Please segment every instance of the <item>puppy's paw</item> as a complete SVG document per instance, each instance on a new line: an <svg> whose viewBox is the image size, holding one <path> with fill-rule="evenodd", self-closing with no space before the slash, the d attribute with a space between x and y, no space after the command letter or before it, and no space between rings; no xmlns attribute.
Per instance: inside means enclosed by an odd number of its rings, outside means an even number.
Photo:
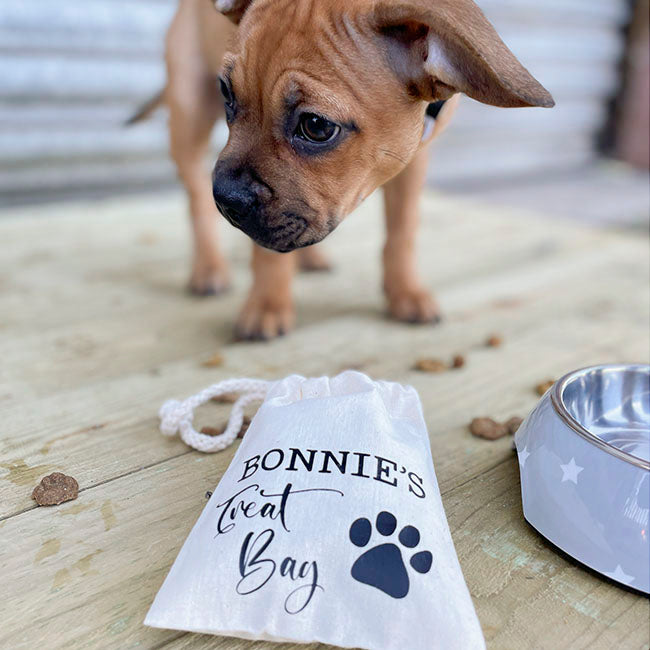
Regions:
<svg viewBox="0 0 650 650"><path fill-rule="evenodd" d="M430 293L425 290L419 289L405 289L388 293L389 311L390 315L397 320L410 323L438 323L441 319L439 307L437 303Z"/></svg>
<svg viewBox="0 0 650 650"><path fill-rule="evenodd" d="M218 295L226 291L230 288L229 272L224 261L217 264L205 264L195 261L188 285L188 289L193 295L202 296L211 296Z"/></svg>
<svg viewBox="0 0 650 650"><path fill-rule="evenodd" d="M293 328L295 319L293 306L290 300L278 300L277 296L269 297L261 294L253 290L241 312L235 328L235 339L241 341L267 341L287 333Z"/></svg>
<svg viewBox="0 0 650 650"><path fill-rule="evenodd" d="M310 272L323 272L330 271L332 267L327 257L320 248L319 245L314 245L298 250L298 263L301 271Z"/></svg>

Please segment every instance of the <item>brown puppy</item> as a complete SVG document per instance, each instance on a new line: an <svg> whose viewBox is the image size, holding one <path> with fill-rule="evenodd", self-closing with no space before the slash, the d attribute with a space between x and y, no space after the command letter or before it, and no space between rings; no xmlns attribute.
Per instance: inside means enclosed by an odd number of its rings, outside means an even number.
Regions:
<svg viewBox="0 0 650 650"><path fill-rule="evenodd" d="M164 97L170 109L171 152L189 196L196 251L190 287L198 293L218 292L228 284L226 265L216 246L215 202L226 219L254 239L252 288L238 322L237 335L243 338L270 338L288 331L293 325L291 282L297 248L305 266L320 266L324 263L312 245L326 237L357 205L379 186L384 186L387 238L384 250L384 287L391 315L401 320L424 323L439 318L436 303L420 282L415 269L414 246L418 217L418 201L426 170L425 112L429 103L448 99L432 133L433 137L446 126L460 92L479 101L502 107L553 106L553 98L517 61L472 0L216 0L216 6L232 23L219 14L210 0L182 0L167 36L168 82ZM231 133L210 177L204 167L212 126L224 111Z"/></svg>

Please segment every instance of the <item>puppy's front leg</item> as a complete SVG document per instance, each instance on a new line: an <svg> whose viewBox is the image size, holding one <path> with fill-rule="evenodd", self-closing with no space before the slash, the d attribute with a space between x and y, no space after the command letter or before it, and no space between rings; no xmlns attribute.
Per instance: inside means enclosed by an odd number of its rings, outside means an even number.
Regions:
<svg viewBox="0 0 650 650"><path fill-rule="evenodd" d="M267 340L283 335L293 328L295 318L291 290L291 286L296 260L296 253L279 253L254 245L252 261L253 285L237 322L235 333L238 339L247 340Z"/></svg>
<svg viewBox="0 0 650 650"><path fill-rule="evenodd" d="M189 101L192 111L183 103L189 100L184 96L181 101L176 101L176 97L170 92L169 106L170 150L177 167L178 173L187 191L194 243L194 257L189 287L192 292L198 295L210 295L220 293L229 286L229 276L226 263L217 246L217 211L213 200L210 176L205 167L205 160L208 150L211 130L218 114L217 105L213 97L211 102L201 94L193 103Z"/></svg>
<svg viewBox="0 0 650 650"><path fill-rule="evenodd" d="M403 171L384 185L384 195L387 237L383 253L384 273L383 287L388 300L389 312L396 319L413 323L434 322L439 321L439 310L437 304L430 293L422 287L416 271L415 258L415 241L419 218L419 200L426 174L428 158L428 147L423 147Z"/></svg>

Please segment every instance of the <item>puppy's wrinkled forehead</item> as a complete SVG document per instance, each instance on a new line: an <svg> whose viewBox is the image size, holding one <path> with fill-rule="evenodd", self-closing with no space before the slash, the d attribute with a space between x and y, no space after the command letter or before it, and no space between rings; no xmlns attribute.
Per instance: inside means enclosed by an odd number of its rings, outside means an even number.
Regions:
<svg viewBox="0 0 650 650"><path fill-rule="evenodd" d="M360 55L362 51L367 54L372 45L360 25L356 24L354 18L343 11L340 3L315 0L256 0L249 9L240 24L237 39L232 50L224 58L224 72L229 78L241 103L265 117L264 113L276 113L282 108L282 104L301 103L323 111L331 118L341 122L350 121L364 104L363 86L372 84L367 58ZM400 94L397 85L395 95Z"/></svg>

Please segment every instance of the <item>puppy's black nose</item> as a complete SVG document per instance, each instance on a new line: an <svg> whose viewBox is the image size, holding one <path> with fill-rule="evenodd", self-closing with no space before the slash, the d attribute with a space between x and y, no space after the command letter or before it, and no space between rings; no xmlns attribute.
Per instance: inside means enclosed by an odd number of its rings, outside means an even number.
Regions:
<svg viewBox="0 0 650 650"><path fill-rule="evenodd" d="M229 222L236 227L240 228L252 218L257 205L257 197L251 185L244 176L227 169L221 169L218 164L214 170L212 179L213 187L213 197L218 209Z"/></svg>

